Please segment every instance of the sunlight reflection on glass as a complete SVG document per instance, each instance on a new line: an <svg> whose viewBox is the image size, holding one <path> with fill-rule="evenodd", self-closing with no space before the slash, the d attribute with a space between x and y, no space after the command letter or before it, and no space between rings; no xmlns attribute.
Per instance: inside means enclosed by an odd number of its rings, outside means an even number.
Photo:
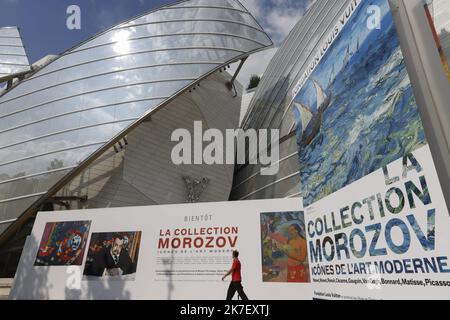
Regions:
<svg viewBox="0 0 450 320"><path fill-rule="evenodd" d="M113 49L116 53L120 54L124 54L129 53L130 46L128 41L130 34L130 32L125 30L120 30L112 39L113 42L116 42L113 47Z"/></svg>

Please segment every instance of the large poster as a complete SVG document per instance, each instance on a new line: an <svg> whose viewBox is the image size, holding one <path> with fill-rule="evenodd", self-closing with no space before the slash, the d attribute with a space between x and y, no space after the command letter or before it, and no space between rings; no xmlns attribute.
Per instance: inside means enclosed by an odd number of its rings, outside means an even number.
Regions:
<svg viewBox="0 0 450 320"><path fill-rule="evenodd" d="M450 249L448 231L450 227L450 219L428 145L413 152L333 194L305 209L305 214L313 290L313 297L329 299L450 299Z"/></svg>
<svg viewBox="0 0 450 320"><path fill-rule="evenodd" d="M221 280L233 263L232 252L238 250L242 269L242 282L245 292L250 299L286 299L290 300L313 299L448 299L450 295L450 269L448 235L450 219L428 145L423 146L306 208L301 208L299 199L285 199L84 210L39 213L21 257L10 298L15 299L225 299L229 282ZM80 257L77 265L65 263L35 263L36 256L41 256L53 234L56 242L74 239L79 232L83 232L82 241L72 240L72 244L77 251L84 243L88 250Z"/></svg>
<svg viewBox="0 0 450 320"><path fill-rule="evenodd" d="M301 202L297 199L272 200L190 204L64 211L38 214L31 235L28 239L17 271L11 298L16 299L164 299L225 300L230 280L221 278L231 269L233 261L232 252L238 250L244 291L250 300L265 299L307 299L311 298L309 265L307 254L305 219ZM47 223L56 221L61 225L73 226L79 219L90 220L89 238L84 241L86 249L78 265L34 265L34 260L39 249L39 243L48 239ZM267 260L267 238L272 240L274 251ZM274 218L267 226L267 218ZM267 277L266 272L270 269L271 276Z"/></svg>
<svg viewBox="0 0 450 320"><path fill-rule="evenodd" d="M419 112L410 83L389 5L387 0L374 0L372 1L353 1L326 42L327 52L312 61L312 66L300 81L293 104L298 121L297 129L301 183L305 207L354 182L397 159L427 144ZM369 12L379 12L379 26L368 26Z"/></svg>
<svg viewBox="0 0 450 320"><path fill-rule="evenodd" d="M449 252L446 230L450 230L450 218L410 82L390 8L387 0L352 1L328 39L300 80L295 90L293 109L296 115L301 182L305 206L305 221L313 298L326 299L432 299L450 298L450 282L447 275L450 271ZM369 23L370 16L378 12L379 23Z"/></svg>

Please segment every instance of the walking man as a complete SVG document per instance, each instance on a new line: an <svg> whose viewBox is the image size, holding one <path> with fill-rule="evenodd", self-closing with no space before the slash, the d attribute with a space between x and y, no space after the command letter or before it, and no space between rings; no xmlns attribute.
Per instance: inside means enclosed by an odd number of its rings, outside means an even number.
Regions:
<svg viewBox="0 0 450 320"><path fill-rule="evenodd" d="M248 298L243 289L243 287L241 283L242 280L241 275L241 264L238 258L239 254L237 250L233 251L233 264L231 269L221 278L223 282L225 278L231 274L232 275L232 279L229 287L227 293L227 300L232 300L236 292L237 291L239 295L242 300L248 300Z"/></svg>

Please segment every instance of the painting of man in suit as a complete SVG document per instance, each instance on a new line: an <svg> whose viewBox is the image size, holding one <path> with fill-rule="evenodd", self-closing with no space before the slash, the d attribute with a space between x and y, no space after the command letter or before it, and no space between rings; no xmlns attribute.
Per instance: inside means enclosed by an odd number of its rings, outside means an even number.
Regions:
<svg viewBox="0 0 450 320"><path fill-rule="evenodd" d="M140 239L140 232L118 232L116 233L94 233L92 236L85 268L84 275L98 277L111 277L131 279L136 272Z"/></svg>

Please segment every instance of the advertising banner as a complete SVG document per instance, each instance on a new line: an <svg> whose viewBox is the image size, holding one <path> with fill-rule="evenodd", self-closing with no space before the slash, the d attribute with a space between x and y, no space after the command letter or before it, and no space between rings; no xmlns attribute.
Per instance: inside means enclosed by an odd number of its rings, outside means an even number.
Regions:
<svg viewBox="0 0 450 320"><path fill-rule="evenodd" d="M439 183L428 145L417 150L348 186L307 208L305 212L313 293L314 298L335 299L450 299L450 247L448 243L448 230L450 230L450 218Z"/></svg>
<svg viewBox="0 0 450 320"><path fill-rule="evenodd" d="M230 279L221 280L232 264L232 251L239 250L242 267L242 282L246 295L251 299L397 299L446 299L450 297L450 269L448 237L450 218L430 155L429 146L424 146L302 210L299 199L285 199L87 210L40 213L22 254L10 299L225 299Z"/></svg>
<svg viewBox="0 0 450 320"><path fill-rule="evenodd" d="M298 121L297 128L301 185L305 206L308 206L415 150L426 145L427 141L399 42L392 14L387 0L362 1L356 0L351 2L328 37L323 43L295 90L293 109Z"/></svg>
<svg viewBox="0 0 450 320"><path fill-rule="evenodd" d="M244 292L250 299L287 300L322 299L448 299L450 295L450 269L448 237L450 218L430 155L429 147L425 146L389 164L303 210L298 199L286 199L85 210L39 213L31 235L24 249L14 282L10 299L168 299L221 300L225 299L231 279L221 280L232 264L232 251L239 250Z"/></svg>
<svg viewBox="0 0 450 320"><path fill-rule="evenodd" d="M352 1L313 59L294 90L293 110L296 115L301 184L304 199L311 281L314 299L402 299L450 298L450 289L448 256L450 252L445 239L450 226L450 218L428 144L404 60L388 0Z"/></svg>
<svg viewBox="0 0 450 320"><path fill-rule="evenodd" d="M222 277L231 269L233 261L232 252L237 249L241 263L242 285L249 299L307 299L311 298L309 269L304 212L299 199L209 203L82 210L39 213L22 255L10 299L165 299L222 300L226 298L231 277L222 282Z"/></svg>

